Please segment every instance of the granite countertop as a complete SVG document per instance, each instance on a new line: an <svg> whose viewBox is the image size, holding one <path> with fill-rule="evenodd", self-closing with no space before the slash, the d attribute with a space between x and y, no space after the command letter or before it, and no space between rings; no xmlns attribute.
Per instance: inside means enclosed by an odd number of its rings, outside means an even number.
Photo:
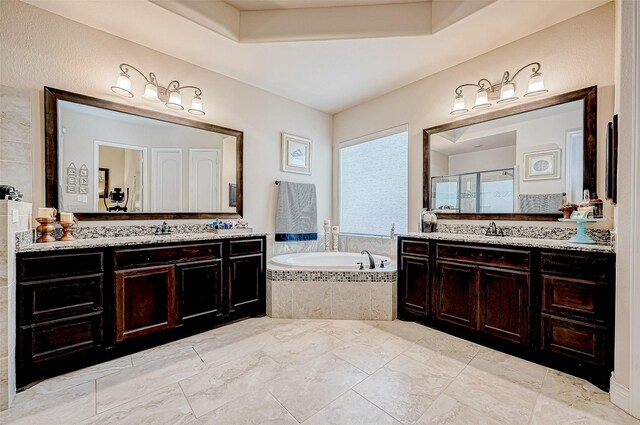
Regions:
<svg viewBox="0 0 640 425"><path fill-rule="evenodd" d="M566 240L544 239L517 237L499 237L469 234L445 233L436 232L434 233L422 233L412 232L404 234L398 234L398 236L434 240L465 242L489 244L513 246L537 248L556 249L577 251L590 252L615 253L614 248L609 244L580 244L570 243Z"/></svg>
<svg viewBox="0 0 640 425"><path fill-rule="evenodd" d="M72 242L35 243L19 247L17 252L21 253L79 249L83 249L140 245L147 245L169 243L203 241L252 237L260 237L268 235L267 233L248 233L218 234L211 232L203 232L201 233L174 233L166 235L125 236L79 239Z"/></svg>

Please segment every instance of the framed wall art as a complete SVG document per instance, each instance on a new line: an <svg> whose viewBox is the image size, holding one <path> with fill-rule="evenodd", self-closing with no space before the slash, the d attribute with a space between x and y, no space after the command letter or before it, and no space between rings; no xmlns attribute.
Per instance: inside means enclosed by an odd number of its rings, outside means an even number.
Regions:
<svg viewBox="0 0 640 425"><path fill-rule="evenodd" d="M291 135L286 133L282 133L282 171L294 173L311 175L311 140L297 136Z"/></svg>
<svg viewBox="0 0 640 425"><path fill-rule="evenodd" d="M560 161L561 149L553 149L542 151L524 153L524 171L523 180L527 181L534 180L560 179Z"/></svg>

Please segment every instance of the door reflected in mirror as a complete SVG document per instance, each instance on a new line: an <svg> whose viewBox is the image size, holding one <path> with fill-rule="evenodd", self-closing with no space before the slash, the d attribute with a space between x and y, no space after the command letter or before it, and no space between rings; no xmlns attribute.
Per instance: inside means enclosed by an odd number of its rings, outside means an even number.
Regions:
<svg viewBox="0 0 640 425"><path fill-rule="evenodd" d="M83 213L174 213L179 212L236 213L237 157L238 146L236 137L203 129L82 104L58 100L57 105L58 127L58 175L62 177L58 184L59 210ZM71 164L86 166L88 176L70 179L64 173Z"/></svg>

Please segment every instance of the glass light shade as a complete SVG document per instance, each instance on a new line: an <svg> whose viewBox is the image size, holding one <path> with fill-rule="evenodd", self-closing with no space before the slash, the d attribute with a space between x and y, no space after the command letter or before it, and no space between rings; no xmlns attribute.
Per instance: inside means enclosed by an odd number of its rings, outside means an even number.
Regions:
<svg viewBox="0 0 640 425"><path fill-rule="evenodd" d="M131 90L131 82L129 77L126 73L121 73L118 77L115 86L111 86L111 90L115 93L121 96L126 97L132 97L134 96Z"/></svg>
<svg viewBox="0 0 640 425"><path fill-rule="evenodd" d="M523 96L534 96L546 93L549 91L545 89L543 78L541 73L535 73L530 77L527 93Z"/></svg>
<svg viewBox="0 0 640 425"><path fill-rule="evenodd" d="M501 88L500 96L500 100L496 103L505 103L513 101L518 99L518 98L515 94L515 85L512 83L505 83Z"/></svg>
<svg viewBox="0 0 640 425"><path fill-rule="evenodd" d="M194 115L205 115L205 113L203 110L202 101L200 97L199 96L195 96L192 101L191 108L187 111L190 113Z"/></svg>
<svg viewBox="0 0 640 425"><path fill-rule="evenodd" d="M462 114L468 112L468 110L465 106L465 104L464 99L462 95L458 95L455 97L453 110L449 113L453 115L460 114Z"/></svg>
<svg viewBox="0 0 640 425"><path fill-rule="evenodd" d="M171 91L170 93L169 100L166 104L167 107L171 109L178 110L183 110L184 108L181 103L181 97L180 92L176 91Z"/></svg>
<svg viewBox="0 0 640 425"><path fill-rule="evenodd" d="M146 100L157 101L159 101L158 94L158 90L156 85L150 82L145 85L145 90L143 96Z"/></svg>
<svg viewBox="0 0 640 425"><path fill-rule="evenodd" d="M477 92L476 97L475 106L474 104L473 109L481 109L486 108L491 106L491 103L489 103L488 98L488 93L486 90L482 89Z"/></svg>

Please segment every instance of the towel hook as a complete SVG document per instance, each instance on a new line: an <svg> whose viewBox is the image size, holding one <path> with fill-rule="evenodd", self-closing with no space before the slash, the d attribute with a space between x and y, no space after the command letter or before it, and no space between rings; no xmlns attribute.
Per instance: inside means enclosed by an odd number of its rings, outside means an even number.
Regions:
<svg viewBox="0 0 640 425"><path fill-rule="evenodd" d="M277 185L281 182L278 180L276 180L275 183Z"/></svg>

